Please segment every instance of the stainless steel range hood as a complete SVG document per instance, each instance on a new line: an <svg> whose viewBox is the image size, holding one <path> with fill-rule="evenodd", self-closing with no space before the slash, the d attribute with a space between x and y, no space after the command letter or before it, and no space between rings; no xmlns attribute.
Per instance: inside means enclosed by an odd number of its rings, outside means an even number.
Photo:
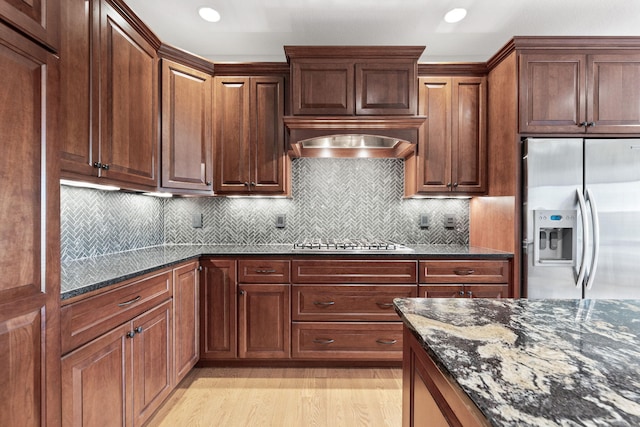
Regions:
<svg viewBox="0 0 640 427"><path fill-rule="evenodd" d="M418 130L427 117L420 116L383 116L311 117L292 116L284 118L290 149L289 154L293 157L327 157L350 158L405 158L414 152L418 139Z"/></svg>

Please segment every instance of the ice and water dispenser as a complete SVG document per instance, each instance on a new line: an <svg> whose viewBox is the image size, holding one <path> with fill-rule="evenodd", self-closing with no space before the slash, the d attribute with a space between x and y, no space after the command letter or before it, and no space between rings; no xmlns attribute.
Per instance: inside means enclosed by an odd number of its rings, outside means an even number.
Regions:
<svg viewBox="0 0 640 427"><path fill-rule="evenodd" d="M574 210L534 210L534 265L543 265L547 266L556 265L575 265L576 252L577 246L577 212Z"/></svg>

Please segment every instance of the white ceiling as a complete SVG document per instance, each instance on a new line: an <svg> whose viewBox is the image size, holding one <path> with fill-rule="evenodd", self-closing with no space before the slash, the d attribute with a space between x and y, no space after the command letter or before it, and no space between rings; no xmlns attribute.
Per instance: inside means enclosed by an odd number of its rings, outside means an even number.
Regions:
<svg viewBox="0 0 640 427"><path fill-rule="evenodd" d="M124 0L158 36L164 42L218 62L237 61L268 61L285 62L283 45L427 45L420 62L486 61L513 36L546 35L640 35L640 0ZM464 7L468 9L467 18L458 24L446 24L441 17L452 7ZM205 4L218 10L223 17L219 23L207 23L197 15L197 9Z"/></svg>

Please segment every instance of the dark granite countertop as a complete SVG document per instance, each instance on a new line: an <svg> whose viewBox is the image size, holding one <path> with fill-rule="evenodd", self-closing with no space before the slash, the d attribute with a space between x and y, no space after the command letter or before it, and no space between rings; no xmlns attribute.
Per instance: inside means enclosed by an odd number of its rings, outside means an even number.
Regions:
<svg viewBox="0 0 640 427"><path fill-rule="evenodd" d="M494 426L640 426L640 300L538 300L434 299L409 298L395 300L396 310L433 360L475 403Z"/></svg>
<svg viewBox="0 0 640 427"><path fill-rule="evenodd" d="M388 252L345 252L302 250L294 250L292 244L274 245L167 245L78 260L61 262L61 298L64 300L150 272L202 256L280 256L313 257L330 256L334 257L371 258L378 257L402 259L473 258L491 258L506 259L511 258L514 254L483 248L453 245L407 245L412 251Z"/></svg>

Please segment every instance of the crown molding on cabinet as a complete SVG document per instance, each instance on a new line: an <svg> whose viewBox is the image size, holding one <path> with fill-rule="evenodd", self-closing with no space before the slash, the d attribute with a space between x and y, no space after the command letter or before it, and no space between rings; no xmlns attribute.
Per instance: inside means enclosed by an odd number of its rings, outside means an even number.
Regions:
<svg viewBox="0 0 640 427"><path fill-rule="evenodd" d="M163 42L158 50L158 54L160 58L176 61L182 64L211 75L214 74L214 64L209 60L184 50L164 43Z"/></svg>
<svg viewBox="0 0 640 427"><path fill-rule="evenodd" d="M117 11L134 29L137 32L148 42L149 42L156 51L159 49L162 43L160 39L156 35L126 4L123 0L105 0L108 4L117 10Z"/></svg>

